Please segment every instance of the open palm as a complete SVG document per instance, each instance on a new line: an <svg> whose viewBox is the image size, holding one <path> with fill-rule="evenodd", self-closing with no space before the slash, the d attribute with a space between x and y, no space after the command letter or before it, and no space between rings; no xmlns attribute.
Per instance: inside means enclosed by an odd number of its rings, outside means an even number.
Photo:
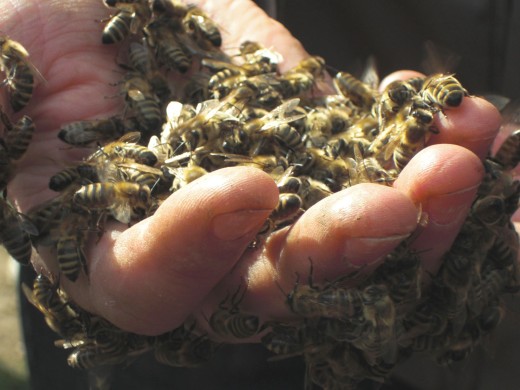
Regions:
<svg viewBox="0 0 520 390"><path fill-rule="evenodd" d="M367 263L367 271L379 264L383 257L416 229L419 209L429 214L430 222L416 242L427 268L434 272L438 267L439 258L449 247L464 220L483 173L479 157L483 157L496 134L500 119L495 109L480 98L467 98L460 108L438 118L440 134L432 138L433 145L422 152L406 167L393 188L370 184L358 185L331 196L307 211L293 227L274 233L263 247L251 251L248 246L279 199L277 189L272 179L260 170L242 167L219 170L205 176L169 197L153 216L129 228L114 224L88 252L89 280L83 277L73 284L65 280L61 281L74 300L90 311L100 314L126 330L147 334L156 334L175 328L193 313L209 310L240 285L247 285L243 306L267 319L288 314L279 286L288 290L294 285L296 274L305 275L309 270L308 258L312 258L316 277L329 279ZM85 119L104 118L123 111L124 105L114 84L121 78L117 64L117 48L101 44L102 22L110 14L100 0L80 0L65 2L39 2L35 0L14 6L9 2L0 15L6 33L29 49L32 61L45 78L37 87L30 103L23 112L31 116L37 127L33 142L18 167L17 175L8 189L22 211L54 195L47 187L49 177L64 167L67 161L76 161L89 152L67 147L56 136L62 124ZM279 24L269 19L251 3L222 0L200 3L224 28L224 47L236 47L243 39L257 40L282 52L285 70L305 55L301 45ZM57 269L51 255L42 254L47 268Z"/></svg>

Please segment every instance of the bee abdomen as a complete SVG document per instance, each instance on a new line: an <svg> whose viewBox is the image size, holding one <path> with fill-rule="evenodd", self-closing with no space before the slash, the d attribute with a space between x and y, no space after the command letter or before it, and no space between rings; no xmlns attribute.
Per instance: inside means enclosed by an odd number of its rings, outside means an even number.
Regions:
<svg viewBox="0 0 520 390"><path fill-rule="evenodd" d="M22 229L15 225L7 227L2 233L1 236L2 243L9 254L11 256L16 260L22 264L29 264L31 258L32 250L31 241L29 235L25 233Z"/></svg>
<svg viewBox="0 0 520 390"><path fill-rule="evenodd" d="M57 253L58 263L61 273L73 282L77 280L82 266L86 266L86 260L82 251L82 248L79 247L80 243L73 237L71 238L63 238L58 241L57 246Z"/></svg>
<svg viewBox="0 0 520 390"><path fill-rule="evenodd" d="M32 96L34 85L34 77L30 68L26 64L18 63L12 69L9 73L8 78L8 84L10 88L10 102L11 106L15 112L19 111L27 105Z"/></svg>
<svg viewBox="0 0 520 390"><path fill-rule="evenodd" d="M126 38L129 34L130 30L130 26L132 19L132 15L129 11L121 10L118 14L111 18L103 30L102 39L102 44L111 44L115 43L120 42Z"/></svg>

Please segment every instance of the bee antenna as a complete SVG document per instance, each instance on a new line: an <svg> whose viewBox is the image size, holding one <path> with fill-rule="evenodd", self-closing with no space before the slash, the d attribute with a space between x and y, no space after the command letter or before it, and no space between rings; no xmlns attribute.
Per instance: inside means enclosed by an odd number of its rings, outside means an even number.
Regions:
<svg viewBox="0 0 520 390"><path fill-rule="evenodd" d="M337 75L340 71L340 70L328 64L326 64L325 67L326 71L333 77Z"/></svg>
<svg viewBox="0 0 520 390"><path fill-rule="evenodd" d="M276 284L279 289L285 297L288 295L286 291L284 291L282 287L278 281L275 281ZM298 283L298 280L297 281Z"/></svg>

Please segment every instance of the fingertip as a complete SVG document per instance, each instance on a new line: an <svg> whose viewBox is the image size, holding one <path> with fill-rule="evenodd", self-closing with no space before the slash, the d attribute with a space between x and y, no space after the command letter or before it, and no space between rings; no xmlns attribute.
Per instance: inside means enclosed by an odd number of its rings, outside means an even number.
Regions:
<svg viewBox="0 0 520 390"><path fill-rule="evenodd" d="M483 176L484 168L479 158L469 150L457 145L444 144L440 145L433 145L420 151L401 172L395 182L394 187L408 194L415 203L430 197L441 194L456 193L478 186Z"/></svg>
<svg viewBox="0 0 520 390"><path fill-rule="evenodd" d="M420 233L412 245L421 253L423 264L428 271L435 273L440 265L440 258L451 246L466 217L484 173L484 169L480 160L473 152L456 145L445 144L430 146L417 154L403 170L395 182L394 187L408 196L415 204L419 205L427 217L427 224L421 228Z"/></svg>
<svg viewBox="0 0 520 390"><path fill-rule="evenodd" d="M502 120L499 111L491 103L484 99L477 97L465 97L459 107L444 110L436 116L436 124L440 133L432 136L430 142L431 144L450 143L465 147L475 153L479 158L483 159L487 155L492 143L498 132Z"/></svg>

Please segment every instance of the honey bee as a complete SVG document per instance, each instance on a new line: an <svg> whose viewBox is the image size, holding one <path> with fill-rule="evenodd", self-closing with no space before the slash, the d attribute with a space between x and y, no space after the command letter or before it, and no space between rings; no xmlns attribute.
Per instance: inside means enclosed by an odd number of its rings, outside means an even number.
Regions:
<svg viewBox="0 0 520 390"><path fill-rule="evenodd" d="M122 90L125 95L125 99L128 103L130 108L135 112L136 118L142 129L150 133L156 132L160 128L163 121L162 119L161 104L159 99L148 80L142 76L142 75L130 72L125 77L123 84Z"/></svg>
<svg viewBox="0 0 520 390"><path fill-rule="evenodd" d="M132 182L143 186L147 186L151 189L155 189L158 186L168 186L172 184L163 174L162 169L151 167L147 165L135 163L117 163L117 177L123 181Z"/></svg>
<svg viewBox="0 0 520 390"><path fill-rule="evenodd" d="M193 6L189 6L188 11L183 20L184 25L186 30L201 47L205 49L207 48L206 42L208 42L213 46L217 48L221 46L222 42L222 36L216 23L204 12L200 8Z"/></svg>
<svg viewBox="0 0 520 390"><path fill-rule="evenodd" d="M316 180L308 176L301 176L299 177L301 184L300 189L298 193L302 199L303 205L303 209L307 210L316 203L332 194L332 192L328 186L324 183L318 180Z"/></svg>
<svg viewBox="0 0 520 390"><path fill-rule="evenodd" d="M155 70L155 62L154 58L147 45L136 42L130 42L128 56L131 68L140 73L145 75Z"/></svg>
<svg viewBox="0 0 520 390"><path fill-rule="evenodd" d="M516 265L516 260L520 245L518 236L515 230L509 226L507 227L494 228L493 230L495 237L492 245L487 254L488 259L490 259L494 265L499 268L508 268Z"/></svg>
<svg viewBox="0 0 520 390"><path fill-rule="evenodd" d="M282 75L279 79L279 85L274 85L285 99L299 96L312 89L313 88L318 77L322 76L325 70L325 60L318 56L312 56L303 60L293 68Z"/></svg>
<svg viewBox="0 0 520 390"><path fill-rule="evenodd" d="M150 1L153 12L160 16L167 16L179 20L185 17L188 11L188 7L180 1L176 0L152 0Z"/></svg>
<svg viewBox="0 0 520 390"><path fill-rule="evenodd" d="M383 361L389 363L395 363L397 355L396 322L396 314L395 305L391 298L385 285L374 285L366 286L361 292L363 307L363 314L368 326L362 336L352 342L352 344L362 351L367 361L372 367Z"/></svg>
<svg viewBox="0 0 520 390"><path fill-rule="evenodd" d="M425 145L432 133L437 133L437 129L433 125L433 115L431 111L419 108L410 111L409 115L403 114L398 115L394 120L392 134L384 147L384 159L388 160L392 155L394 164L397 170L401 171L404 167ZM373 152L380 144L377 139L370 147ZM385 135L381 133L379 140L384 139Z"/></svg>
<svg viewBox="0 0 520 390"><path fill-rule="evenodd" d="M38 232L38 236L34 237L33 244L35 245L55 245L57 238L57 234L54 234L59 231L59 225L60 225L64 208L62 201L56 198L54 198L28 211L27 215L29 219L33 224Z"/></svg>
<svg viewBox="0 0 520 390"><path fill-rule="evenodd" d="M77 280L82 269L87 276L88 275L87 262L84 250L89 230L89 217L85 215L74 213L70 213L61 221L59 229L59 237L56 244L58 265L61 273L68 279L73 282Z"/></svg>
<svg viewBox="0 0 520 390"><path fill-rule="evenodd" d="M240 287L230 299L230 305L226 306L227 297L220 303L218 308L210 317L208 321L212 330L218 335L223 337L246 338L251 337L258 333L259 329L259 320L257 316L249 314L241 313L238 307L246 291L239 297Z"/></svg>
<svg viewBox="0 0 520 390"><path fill-rule="evenodd" d="M62 337L67 338L72 338L77 334L81 332L83 327L78 314L72 308L63 294L59 292L57 287L49 279L40 273L34 281L32 289L25 284L22 284L22 290L28 301L38 309L42 313L48 326Z"/></svg>
<svg viewBox="0 0 520 390"><path fill-rule="evenodd" d="M492 159L497 162L507 171L513 169L517 166L520 161L520 130L516 130L505 139L498 149Z"/></svg>
<svg viewBox="0 0 520 390"><path fill-rule="evenodd" d="M83 186L73 195L73 202L77 205L87 210L93 210L98 211L109 210L113 217L121 223L129 224L132 219L137 216L135 212L146 212L150 206L150 188L145 185L140 185L135 183L122 181L118 182L114 182L94 183Z"/></svg>
<svg viewBox="0 0 520 390"><path fill-rule="evenodd" d="M488 333L494 330L500 323L504 317L505 313L499 299L498 298L493 301L487 306L483 309L478 317L478 326L481 331L485 333Z"/></svg>
<svg viewBox="0 0 520 390"><path fill-rule="evenodd" d="M476 325L471 324L466 326L456 339L450 340L450 344L445 347L442 352L437 355L435 359L437 363L442 366L448 366L456 362L466 359L475 347L481 336L479 329Z"/></svg>
<svg viewBox="0 0 520 390"><path fill-rule="evenodd" d="M70 367L79 369L88 370L100 366L113 365L125 362L128 358L125 350L107 353L94 346L86 346L88 347L79 348L72 352L68 357L67 362Z"/></svg>
<svg viewBox="0 0 520 390"><path fill-rule="evenodd" d="M184 101L188 104L195 105L202 102L210 99L210 92L208 86L210 76L204 72L199 72L194 74L193 74L184 86L182 96Z"/></svg>
<svg viewBox="0 0 520 390"><path fill-rule="evenodd" d="M21 118L13 125L2 110L0 117L5 127L5 131L4 142L7 149L7 154L10 159L17 160L21 158L26 151L29 145L35 130L34 124L31 118L25 115Z"/></svg>
<svg viewBox="0 0 520 390"><path fill-rule="evenodd" d="M468 318L468 285L462 285L460 286L453 284L454 280L450 279L444 271L440 278L435 278L432 285L430 295L432 303L432 307L436 314L447 319L450 326L450 330L453 334L457 334L461 332ZM464 261L459 257L457 261L461 261L461 265L455 264L455 261L450 261L453 263L449 266L453 269L452 275L455 268L460 267L468 275L468 266L463 269L464 265ZM447 285L443 282L446 280L453 283ZM471 279L466 276L461 276L460 279Z"/></svg>
<svg viewBox="0 0 520 390"><path fill-rule="evenodd" d="M276 184L280 194L283 193L299 193L302 184L300 178L293 176L294 171L293 167L289 167L281 174L275 171L271 172L271 176L275 179Z"/></svg>
<svg viewBox="0 0 520 390"><path fill-rule="evenodd" d="M277 355L276 359L284 358L299 355L303 353L305 347L304 346L301 328L280 323L276 324L271 324L272 331L263 336L261 340L263 345L270 351Z"/></svg>
<svg viewBox="0 0 520 390"><path fill-rule="evenodd" d="M379 104L376 106L377 116L382 127L384 127L386 122L397 115L397 114L405 105L407 103L411 101L413 97L417 95L417 91L409 81L398 80L389 84L385 89L379 100Z"/></svg>
<svg viewBox="0 0 520 390"><path fill-rule="evenodd" d="M243 166L250 166L262 169L265 173L273 173L278 174L280 170L285 171L288 167L288 163L286 159L277 157L272 155L262 155L250 156L227 154L212 153L211 155L215 157L223 157L226 163L237 164Z"/></svg>
<svg viewBox="0 0 520 390"><path fill-rule="evenodd" d="M406 331L406 338L411 339L419 335L438 336L442 334L447 327L447 321L446 317L436 312L432 302L425 300L418 304L415 310L406 313L403 318L403 324Z"/></svg>
<svg viewBox="0 0 520 390"><path fill-rule="evenodd" d="M491 227L499 222L504 219L505 213L505 203L503 197L495 195L490 195L477 199L473 204L471 208L471 216L479 221L487 227Z"/></svg>
<svg viewBox="0 0 520 390"><path fill-rule="evenodd" d="M216 350L217 344L212 341L206 336L201 336L197 337L188 337L170 340L162 343L155 348L155 357L158 362L175 367L197 367L210 360Z"/></svg>
<svg viewBox="0 0 520 390"><path fill-rule="evenodd" d="M363 82L347 72L338 72L334 78L333 82L337 92L349 99L354 105L370 112L375 104L378 94L371 86Z"/></svg>
<svg viewBox="0 0 520 390"><path fill-rule="evenodd" d="M137 144L140 138L140 132L131 132L127 133L117 140L110 143L102 147L89 157L87 161L89 163L94 163L102 159L106 159L113 162L133 161L137 163L150 166L154 166L157 162L157 157L149 148Z"/></svg>
<svg viewBox="0 0 520 390"><path fill-rule="evenodd" d="M202 65L215 72L208 80L208 88L214 97L218 99L228 95L231 91L243 82L247 80L247 73L242 67L226 62L209 58L204 58L202 61Z"/></svg>
<svg viewBox="0 0 520 390"><path fill-rule="evenodd" d="M274 50L263 47L260 43L246 40L241 43L239 47L239 54L244 61L244 64L261 64L262 69L266 69L260 73L267 73L276 72L278 64L283 61L282 55Z"/></svg>
<svg viewBox="0 0 520 390"><path fill-rule="evenodd" d="M57 173L50 178L49 183L49 188L54 191L60 192L64 190L72 184L79 181L83 179L93 182L99 181L99 178L97 174L97 170L95 166L90 164L79 164L74 166L68 167Z"/></svg>
<svg viewBox="0 0 520 390"><path fill-rule="evenodd" d="M131 34L137 34L151 18L151 11L146 0L137 0L132 2L122 1L111 1L105 2L106 5L117 9L118 13L112 17L110 19L103 30L102 39L102 44L114 44L122 41Z"/></svg>
<svg viewBox="0 0 520 390"><path fill-rule="evenodd" d="M185 146L189 151L193 151L202 146L212 146L222 138L229 132L233 132L239 122L234 108L226 109L227 103L215 99L200 103L195 110L195 115L184 120L182 119L183 111L183 105L170 103L167 108L168 124L163 130L161 134L161 140L166 143L173 145L179 143Z"/></svg>
<svg viewBox="0 0 520 390"><path fill-rule="evenodd" d="M87 146L94 143L102 144L106 142L113 141L121 137L125 134L137 128L138 124L136 118L128 118L124 119L117 116L113 116L105 119L99 119L80 121L70 123L61 127L58 136L62 141L70 145L77 146Z"/></svg>
<svg viewBox="0 0 520 390"><path fill-rule="evenodd" d="M186 46L190 44L182 36L183 32L182 25L174 19L161 18L157 18L146 26L143 31L149 47L153 49L158 63L163 65L168 69L176 70L182 73L186 73L191 66L192 62L192 58L190 52Z"/></svg>
<svg viewBox="0 0 520 390"><path fill-rule="evenodd" d="M292 193L281 193L279 196L279 200L277 205L271 213L268 218L267 222L270 226L269 231L273 231L282 227L289 223L293 223L302 213L302 201L298 194Z"/></svg>
<svg viewBox="0 0 520 390"><path fill-rule="evenodd" d="M307 175L326 184L332 192L342 190L343 183L347 183L352 173L352 165L351 161L338 158L334 159L328 156L324 150L315 148L307 148L306 150L296 155L294 160L295 164L295 175Z"/></svg>
<svg viewBox="0 0 520 390"><path fill-rule="evenodd" d="M158 70L157 65L153 56L147 45L135 42L131 42L129 48L129 52L130 68L135 72L139 73L148 83L152 93L156 95L160 102L166 102L170 100L171 92L168 82L163 73Z"/></svg>
<svg viewBox="0 0 520 390"><path fill-rule="evenodd" d="M43 81L43 77L40 73L29 60L29 54L25 48L19 43L11 39L3 34L0 38L0 69L6 74L6 78L4 82L8 87L10 104L12 108L15 112L19 111L26 106L31 98L35 84L35 76Z"/></svg>
<svg viewBox="0 0 520 390"><path fill-rule="evenodd" d="M441 109L457 107L462 103L462 99L466 96L468 96L468 92L453 75L447 74L434 74L425 79L421 90L419 93L426 103Z"/></svg>
<svg viewBox="0 0 520 390"><path fill-rule="evenodd" d="M383 264L378 268L373 276L374 281L381 283L386 285L390 297L396 306L396 310L405 305L416 302L421 296L421 274L422 270L419 255L408 248L407 244L403 244L386 257Z"/></svg>
<svg viewBox="0 0 520 390"><path fill-rule="evenodd" d="M306 139L311 146L320 148L324 148L329 143L333 142L334 139L340 139L335 137L341 137L349 128L352 124L351 117L347 110L339 108L330 108L318 106L309 112L308 113L305 119Z"/></svg>
<svg viewBox="0 0 520 390"><path fill-rule="evenodd" d="M0 198L0 241L11 257L12 257L20 263L26 265L30 262L32 251L31 236L37 236L39 233L33 223L26 217L15 209L7 200Z"/></svg>
<svg viewBox="0 0 520 390"><path fill-rule="evenodd" d="M299 132L293 127L288 124L304 117L306 114L294 113L294 109L298 106L300 100L296 98L286 101L260 118L253 119L245 123L244 128L245 132L258 142L253 155L260 153L261 148L268 140L273 138L284 146L291 150L301 149L303 146L302 138Z"/></svg>
<svg viewBox="0 0 520 390"><path fill-rule="evenodd" d="M358 289L354 288L345 288L338 286L342 281L353 278L355 275L345 275L320 287L313 285L313 266L311 261L311 266L306 285L300 285L298 276L294 287L290 293L286 295L286 303L293 312L306 318L317 318L321 317L326 318L337 319L345 321L363 321L362 314L362 297Z"/></svg>

